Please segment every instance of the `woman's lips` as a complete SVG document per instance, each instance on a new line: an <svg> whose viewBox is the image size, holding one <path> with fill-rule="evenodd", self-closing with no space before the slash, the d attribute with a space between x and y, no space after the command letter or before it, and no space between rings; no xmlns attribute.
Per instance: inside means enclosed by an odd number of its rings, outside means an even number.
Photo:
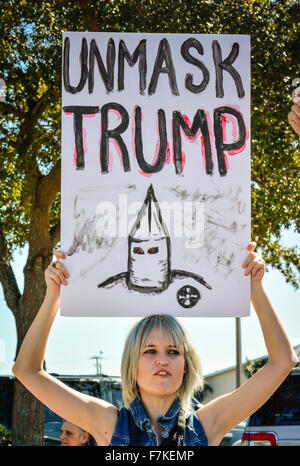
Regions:
<svg viewBox="0 0 300 466"><path fill-rule="evenodd" d="M154 375L157 375L163 377L169 376L172 374L169 371L165 370L159 370L161 371L157 371Z"/></svg>

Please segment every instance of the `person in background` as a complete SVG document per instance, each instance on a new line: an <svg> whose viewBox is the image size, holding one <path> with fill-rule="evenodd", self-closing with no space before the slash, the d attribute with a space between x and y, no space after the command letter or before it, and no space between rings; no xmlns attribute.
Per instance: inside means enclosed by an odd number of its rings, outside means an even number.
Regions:
<svg viewBox="0 0 300 466"><path fill-rule="evenodd" d="M288 115L288 119L290 124L296 133L300 136L300 87L298 87L295 91L295 96L293 99L294 104L292 105L290 113Z"/></svg>
<svg viewBox="0 0 300 466"><path fill-rule="evenodd" d="M67 421L64 421L61 428L61 434L60 438L62 446L92 446L96 444L93 438L90 434L79 427Z"/></svg>

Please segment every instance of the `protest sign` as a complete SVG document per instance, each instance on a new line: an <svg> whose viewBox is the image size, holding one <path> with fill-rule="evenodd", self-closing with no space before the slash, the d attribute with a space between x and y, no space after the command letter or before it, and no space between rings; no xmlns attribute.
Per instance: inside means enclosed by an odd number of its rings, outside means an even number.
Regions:
<svg viewBox="0 0 300 466"><path fill-rule="evenodd" d="M156 313L167 313L178 317L215 316L244 316L249 314L249 277L244 277L241 265L247 253L246 247L250 239L250 51L249 36L230 35L104 33L66 32L63 36L62 123L62 163L61 246L68 256L65 263L71 275L68 286L62 289L61 314L67 316L141 316Z"/></svg>

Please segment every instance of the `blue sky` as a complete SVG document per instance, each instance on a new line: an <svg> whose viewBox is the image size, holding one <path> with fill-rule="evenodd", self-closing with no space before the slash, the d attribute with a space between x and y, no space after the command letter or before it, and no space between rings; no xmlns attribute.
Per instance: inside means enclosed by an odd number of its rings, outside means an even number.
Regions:
<svg viewBox="0 0 300 466"><path fill-rule="evenodd" d="M46 355L47 371L63 374L96 374L95 360L89 358L99 355L102 350L102 372L111 375L120 375L120 364L122 351L127 332L137 318L94 318L90 317L82 318L62 317L58 315L54 324L49 338ZM182 318L181 321L186 328L195 345L201 359L204 375L235 365L235 318ZM277 271L271 270L265 274L264 282L265 287L294 346L300 343L300 291L296 291L284 281L284 277ZM14 319L4 300L2 289L0 286L0 374L10 374L16 347L16 333ZM242 358L252 359L266 354L266 348L254 309L252 307L250 316L241 319L242 350ZM26 259L26 249L21 253L16 253L13 267L21 290L23 286L23 274L22 270ZM299 236L290 230L284 234L284 242L286 246L299 244Z"/></svg>

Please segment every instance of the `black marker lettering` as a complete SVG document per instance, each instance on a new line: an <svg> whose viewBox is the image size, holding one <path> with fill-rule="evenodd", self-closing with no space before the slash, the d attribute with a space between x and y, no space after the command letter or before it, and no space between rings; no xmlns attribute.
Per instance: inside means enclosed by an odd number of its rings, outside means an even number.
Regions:
<svg viewBox="0 0 300 466"><path fill-rule="evenodd" d="M94 89L94 74L95 58L96 56L99 71L102 78L104 84L108 93L112 91L114 86L114 75L115 53L115 45L112 37L108 42L107 47L106 62L107 66L107 70L106 70L100 53L95 39L92 39L90 44L89 59L89 93L91 94Z"/></svg>
<svg viewBox="0 0 300 466"><path fill-rule="evenodd" d="M202 45L199 41L194 38L190 38L183 43L181 47L181 53L186 62L190 63L200 68L203 74L203 78L202 82L198 85L193 84L193 75L189 73L186 74L185 83L186 88L193 93L199 93L203 91L206 87L209 81L210 77L209 71L202 62L194 57L190 53L190 48L195 48L199 54L203 55L204 54Z"/></svg>
<svg viewBox="0 0 300 466"><path fill-rule="evenodd" d="M176 79L176 75L174 66L172 58L170 46L167 39L162 39L160 42L155 63L148 91L148 95L153 95L156 90L158 79L160 73L167 73L168 75L170 87L173 95L179 95ZM167 63L165 67L162 66L164 62Z"/></svg>
<svg viewBox="0 0 300 466"><path fill-rule="evenodd" d="M181 128L187 136L191 139L195 138L199 129L200 129L203 137L205 150L206 170L206 174L212 174L213 169L213 165L209 133L208 127L207 120L204 110L198 109L196 113L193 121L192 126L189 126L182 115L179 111L173 111L173 141L174 159L176 174L182 174L182 156L181 132Z"/></svg>
<svg viewBox="0 0 300 466"><path fill-rule="evenodd" d="M218 163L219 172L221 176L225 176L227 174L227 170L225 162L224 153L225 151L234 150L240 149L244 144L246 140L246 129L242 114L237 110L233 108L223 106L225 107L219 107L214 110L214 126L215 144L217 153ZM238 124L239 132L239 136L237 140L231 143L224 143L223 139L222 118L224 114L228 114L233 115L236 119Z"/></svg>
<svg viewBox="0 0 300 466"><path fill-rule="evenodd" d="M146 163L143 153L143 146L141 128L141 109L138 105L135 110L135 147L136 157L139 165L142 170L146 173L156 173L162 170L164 166L166 158L167 152L166 153L167 145L166 121L164 112L162 109L158 110L158 122L159 130L160 144L159 151L157 159L153 165Z"/></svg>
<svg viewBox="0 0 300 466"><path fill-rule="evenodd" d="M85 167L84 153L83 140L82 130L83 122L83 118L82 118L84 114L88 115L95 114L99 112L99 107L79 106L66 106L62 109L67 113L72 113L74 116L73 123L75 138L75 144L77 157L76 158L76 170L83 170Z"/></svg>
<svg viewBox="0 0 300 466"><path fill-rule="evenodd" d="M127 148L120 134L124 132L128 128L129 122L129 117L128 113L124 107L117 103L112 102L103 106L101 109L101 139L100 150L101 172L104 173L108 173L109 157L108 148L109 150L109 139L113 139L117 142L121 152L122 159L124 171L126 172L130 171L130 164L128 152ZM110 110L114 110L118 112L122 119L121 123L116 128L112 129L108 129L108 113Z"/></svg>
<svg viewBox="0 0 300 466"><path fill-rule="evenodd" d="M64 42L63 59L63 79L64 85L66 92L73 94L80 92L84 87L86 83L88 76L87 59L88 53L87 40L84 38L82 38L82 42L81 49L80 58L81 74L79 84L75 87L70 84L70 38L66 37Z"/></svg>
<svg viewBox="0 0 300 466"><path fill-rule="evenodd" d="M223 70L227 71L230 74L234 81L236 86L237 92L239 98L243 98L245 95L244 89L240 74L238 72L232 65L232 64L236 59L239 54L239 43L234 43L231 51L228 57L222 62L222 57L221 48L217 40L214 40L212 44L213 55L215 67L216 77L216 97L220 98L224 97L223 78Z"/></svg>
<svg viewBox="0 0 300 466"><path fill-rule="evenodd" d="M125 57L129 66L133 67L139 58L139 84L140 94L145 95L146 81L147 66L146 55L146 39L142 39L132 55L129 52L124 41L122 39L119 44L118 67L118 90L120 91L124 90L124 59Z"/></svg>

